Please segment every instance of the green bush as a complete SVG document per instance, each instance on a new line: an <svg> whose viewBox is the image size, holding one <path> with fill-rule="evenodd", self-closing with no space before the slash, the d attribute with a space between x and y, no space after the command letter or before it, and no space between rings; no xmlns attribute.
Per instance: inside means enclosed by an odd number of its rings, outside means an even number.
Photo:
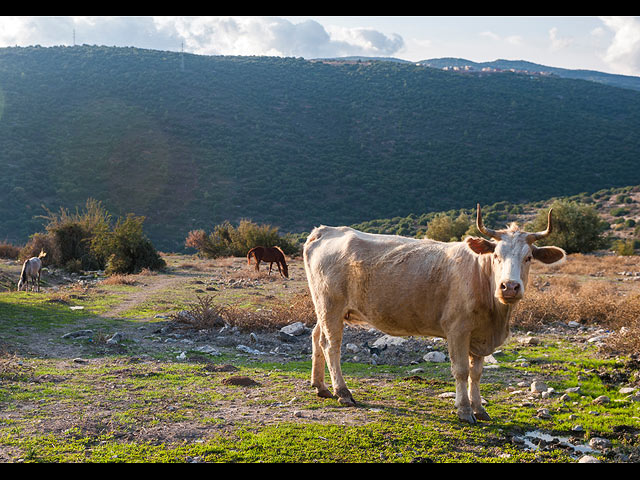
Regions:
<svg viewBox="0 0 640 480"><path fill-rule="evenodd" d="M98 200L88 199L83 210L72 213L62 207L57 213L47 210L47 215L42 216L47 222L44 232L39 232L31 236L30 240L21 252L20 257L25 258L35 255L41 250L46 251L45 264L57 266L72 272L87 270L105 269L107 273L136 273L144 268L157 269L164 267L165 263L145 235L142 228L144 217L139 217L129 214L124 220L120 219L112 226L111 216Z"/></svg>
<svg viewBox="0 0 640 480"><path fill-rule="evenodd" d="M156 270L163 268L167 265L154 248L152 244L144 234L142 226L145 217L128 214L125 220L119 219L112 230L105 229L98 232L92 241L92 251L105 263L105 274L117 274L137 273L145 268Z"/></svg>
<svg viewBox="0 0 640 480"><path fill-rule="evenodd" d="M635 247L636 243L632 238L627 240L619 240L614 243L614 250L617 255L624 256L629 256L635 254Z"/></svg>
<svg viewBox="0 0 640 480"><path fill-rule="evenodd" d="M214 227L213 231L208 236L204 230L196 230L190 231L185 241L185 246L196 249L200 255L209 258L214 258L226 256L245 256L250 249L256 246L263 246L268 247L279 246L285 254L297 254L299 248L295 242L279 235L278 228L266 224L258 225L248 220L242 220L236 228L227 221Z"/></svg>
<svg viewBox="0 0 640 480"><path fill-rule="evenodd" d="M452 216L442 213L438 213L429 223L425 233L425 237L435 240L446 242L451 241L459 241L467 231L471 223L470 218L464 213L460 213L458 217L454 219Z"/></svg>
<svg viewBox="0 0 640 480"><path fill-rule="evenodd" d="M537 242L537 245L554 245L564 249L568 253L587 253L599 249L608 247L608 240L603 234L607 225L599 216L594 207L567 200L555 200L551 206L553 210L552 216L553 222L553 230L549 236ZM525 227L530 232L545 230L547 224L548 208L542 208L538 213L534 220Z"/></svg>

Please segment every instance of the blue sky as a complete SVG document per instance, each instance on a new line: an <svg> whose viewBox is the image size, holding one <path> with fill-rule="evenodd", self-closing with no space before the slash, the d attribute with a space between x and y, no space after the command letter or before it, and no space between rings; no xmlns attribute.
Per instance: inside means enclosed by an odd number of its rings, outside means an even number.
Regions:
<svg viewBox="0 0 640 480"><path fill-rule="evenodd" d="M554 16L523 17L457 16L331 16L153 17L149 16L81 17L64 16L17 17L1 16L0 21L0 47L19 45L72 45L74 31L77 44L128 46L177 51L183 46L186 52L208 55L269 55L311 58L355 55L393 57L414 61L431 58L458 57L476 61L489 61L497 59L524 60L551 66L575 69L586 69L640 76L640 17Z"/></svg>

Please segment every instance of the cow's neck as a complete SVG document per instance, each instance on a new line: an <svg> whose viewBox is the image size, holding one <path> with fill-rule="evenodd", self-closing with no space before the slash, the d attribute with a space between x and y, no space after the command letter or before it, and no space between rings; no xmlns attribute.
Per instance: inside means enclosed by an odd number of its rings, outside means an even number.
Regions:
<svg viewBox="0 0 640 480"><path fill-rule="evenodd" d="M491 343L493 344L491 350L495 349L504 342L509 334L509 323L511 315L513 309L513 305L506 305L500 302L495 296L496 286L493 261L490 255L478 256L478 266L485 281L485 291L485 308L487 308L489 316L491 317L493 326Z"/></svg>

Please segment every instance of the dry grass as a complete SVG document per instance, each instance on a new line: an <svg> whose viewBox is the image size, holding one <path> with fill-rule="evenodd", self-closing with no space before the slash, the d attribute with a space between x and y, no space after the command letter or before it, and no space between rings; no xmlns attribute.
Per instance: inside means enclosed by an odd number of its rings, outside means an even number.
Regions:
<svg viewBox="0 0 640 480"><path fill-rule="evenodd" d="M102 284L107 285L135 285L137 281L133 275L123 274L114 274L102 280Z"/></svg>
<svg viewBox="0 0 640 480"><path fill-rule="evenodd" d="M637 353L640 336L640 282L632 281L619 281L628 277L620 276L621 272L640 272L640 257L635 257L571 255L565 263L558 267L539 267L532 273L527 293L514 312L514 326L526 330L538 330L549 324L575 322L588 326L598 326L614 331L609 340L609 348L625 353Z"/></svg>
<svg viewBox="0 0 640 480"><path fill-rule="evenodd" d="M190 328L199 329L205 329L219 327L226 325L237 327L241 330L264 330L271 331L299 321L308 326L314 326L316 319L313 304L308 293L294 295L290 300L273 299L269 305L255 310L234 305L217 305L213 296L200 297L184 312L173 315L172 319Z"/></svg>

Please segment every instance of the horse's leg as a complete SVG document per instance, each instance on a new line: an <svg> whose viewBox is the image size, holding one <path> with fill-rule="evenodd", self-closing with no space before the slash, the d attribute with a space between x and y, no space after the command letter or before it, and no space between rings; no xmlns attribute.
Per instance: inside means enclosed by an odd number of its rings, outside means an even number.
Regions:
<svg viewBox="0 0 640 480"><path fill-rule="evenodd" d="M272 268L273 262L270 262L268 274L270 275Z"/></svg>
<svg viewBox="0 0 640 480"><path fill-rule="evenodd" d="M282 272L281 266L281 262L279 260L275 262L277 263L276 264L281 277L284 278L284 276Z"/></svg>
<svg viewBox="0 0 640 480"><path fill-rule="evenodd" d="M41 274L41 270L39 270L37 276L37 291L40 292L40 284Z"/></svg>

